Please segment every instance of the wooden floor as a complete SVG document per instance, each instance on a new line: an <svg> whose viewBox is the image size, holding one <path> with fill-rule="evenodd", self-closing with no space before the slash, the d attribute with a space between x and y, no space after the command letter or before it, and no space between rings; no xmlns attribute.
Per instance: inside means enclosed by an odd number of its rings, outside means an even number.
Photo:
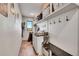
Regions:
<svg viewBox="0 0 79 59"><path fill-rule="evenodd" d="M31 43L32 42L28 42L25 40L23 40L21 46L19 54L19 56L36 56L35 52Z"/></svg>

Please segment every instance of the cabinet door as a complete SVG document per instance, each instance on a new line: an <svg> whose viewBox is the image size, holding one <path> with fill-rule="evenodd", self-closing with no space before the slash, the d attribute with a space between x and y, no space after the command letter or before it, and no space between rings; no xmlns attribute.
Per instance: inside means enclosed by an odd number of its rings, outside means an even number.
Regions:
<svg viewBox="0 0 79 59"><path fill-rule="evenodd" d="M37 24L40 29L39 31L42 32L43 31L47 32L47 21L43 22Z"/></svg>
<svg viewBox="0 0 79 59"><path fill-rule="evenodd" d="M38 55L42 55L42 48L43 36L39 37L37 37L37 51Z"/></svg>
<svg viewBox="0 0 79 59"><path fill-rule="evenodd" d="M33 46L36 52L36 38L33 33Z"/></svg>
<svg viewBox="0 0 79 59"><path fill-rule="evenodd" d="M37 28L33 26L33 46L36 52L37 48L37 37L35 35L36 29Z"/></svg>

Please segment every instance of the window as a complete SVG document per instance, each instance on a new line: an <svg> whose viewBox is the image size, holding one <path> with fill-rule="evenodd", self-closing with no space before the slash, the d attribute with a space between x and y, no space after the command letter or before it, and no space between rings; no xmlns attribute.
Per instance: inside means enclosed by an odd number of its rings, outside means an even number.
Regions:
<svg viewBox="0 0 79 59"><path fill-rule="evenodd" d="M27 21L27 29L28 31L32 31L33 23L32 21Z"/></svg>

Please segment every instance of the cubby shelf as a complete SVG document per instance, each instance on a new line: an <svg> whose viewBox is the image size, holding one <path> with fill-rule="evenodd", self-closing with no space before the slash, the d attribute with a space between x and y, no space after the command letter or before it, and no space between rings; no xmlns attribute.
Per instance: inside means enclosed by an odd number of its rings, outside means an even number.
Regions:
<svg viewBox="0 0 79 59"><path fill-rule="evenodd" d="M43 19L41 19L41 20L36 22L35 24L45 21L51 18L56 17L56 16L66 12L67 11L73 9L77 7L79 8L79 6L77 4L73 3L69 3L56 10L47 16Z"/></svg>

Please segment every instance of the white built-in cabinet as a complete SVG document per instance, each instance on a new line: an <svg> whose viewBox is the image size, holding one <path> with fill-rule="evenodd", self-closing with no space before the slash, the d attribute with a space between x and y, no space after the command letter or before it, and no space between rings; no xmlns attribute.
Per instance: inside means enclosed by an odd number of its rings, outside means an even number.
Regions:
<svg viewBox="0 0 79 59"><path fill-rule="evenodd" d="M35 36L35 34L34 34L36 31L36 29L34 27L33 30L34 28L33 32L34 30L33 34L33 45L35 50L38 55L42 55L42 43L44 39L44 36L40 36L40 37ZM43 31L47 32L47 21L44 22L40 23L39 23L36 25L40 28L39 32L43 32Z"/></svg>
<svg viewBox="0 0 79 59"><path fill-rule="evenodd" d="M46 29L49 34L49 42L54 45L63 50L72 55L79 55L79 6L75 4L69 3L71 4L67 4L55 11L49 15L44 19L41 20L36 23L37 24L42 24L42 25L45 23L42 23L47 21L47 29ZM39 40L41 39L37 39L35 40ZM40 45L35 44L38 46ZM39 41L38 43L40 43Z"/></svg>
<svg viewBox="0 0 79 59"><path fill-rule="evenodd" d="M36 51L38 55L42 55L42 48L43 36L39 37L37 37L37 46L35 47L37 47Z"/></svg>

